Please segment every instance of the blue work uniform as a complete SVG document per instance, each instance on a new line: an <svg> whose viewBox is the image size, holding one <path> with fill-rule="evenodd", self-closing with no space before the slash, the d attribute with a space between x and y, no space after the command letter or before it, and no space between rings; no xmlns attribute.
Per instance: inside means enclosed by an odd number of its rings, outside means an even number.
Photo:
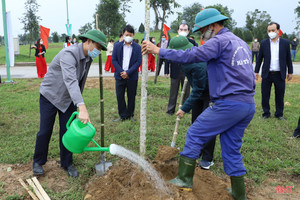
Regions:
<svg viewBox="0 0 300 200"><path fill-rule="evenodd" d="M224 169L225 173L231 176L240 176L246 174L246 169L243 164L240 150L245 129L253 118L255 111L254 99L255 89L255 78L252 65L250 49L246 43L232 33L227 28L223 28L212 38L203 45L199 47L193 47L184 51L180 50L172 50L160 49L159 55L161 58L183 63L207 62L207 68L209 84L209 89L211 104L196 120L188 130L186 138L186 143L181 155L194 159L199 158L203 145L220 133L220 139Z"/></svg>

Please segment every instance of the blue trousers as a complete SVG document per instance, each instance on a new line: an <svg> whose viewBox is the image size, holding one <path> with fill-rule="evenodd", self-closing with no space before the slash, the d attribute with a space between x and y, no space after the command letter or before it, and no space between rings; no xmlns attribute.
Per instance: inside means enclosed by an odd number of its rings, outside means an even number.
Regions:
<svg viewBox="0 0 300 200"><path fill-rule="evenodd" d="M246 174L246 169L243 164L240 149L242 145L242 140L244 133L244 131L254 116L255 110L255 104L251 104L224 100L217 100L213 106L207 108L196 120L188 130L187 132L185 145L181 155L192 159L198 159L205 143L206 143L216 136L220 134L220 139L223 163L225 173L230 176L240 176Z"/></svg>
<svg viewBox="0 0 300 200"><path fill-rule="evenodd" d="M59 124L60 128L59 133L59 141L60 153L61 167L69 167L72 163L73 159L72 157L72 153L65 148L62 142L62 138L66 131L66 125L73 112L76 111L76 107L71 102L71 104L65 113L63 113L55 107L52 103L47 100L44 96L40 95L40 130L37 135L36 139L36 143L34 157L33 159L35 163L37 163L41 165L45 164L47 160L49 144L53 129L55 121L56 116L57 112L59 116Z"/></svg>
<svg viewBox="0 0 300 200"><path fill-rule="evenodd" d="M297 50L291 50L291 57L292 61L295 61Z"/></svg>

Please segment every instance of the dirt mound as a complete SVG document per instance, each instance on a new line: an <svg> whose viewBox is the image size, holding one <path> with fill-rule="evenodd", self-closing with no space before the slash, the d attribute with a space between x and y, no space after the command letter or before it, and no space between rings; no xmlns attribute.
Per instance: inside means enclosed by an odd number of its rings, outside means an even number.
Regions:
<svg viewBox="0 0 300 200"><path fill-rule="evenodd" d="M169 146L168 146L163 145L159 146L157 155L156 156L154 160L154 161L158 161L162 162L172 159L178 152L179 154L179 150L177 148Z"/></svg>
<svg viewBox="0 0 300 200"><path fill-rule="evenodd" d="M16 194L20 196L25 194L24 200L31 199L30 197L18 181L19 178L23 179L24 181L29 178L33 177L32 170L32 162L30 162L22 165L20 164L13 165L9 164L0 164L0 179L2 184L1 189L6 192L2 194L0 192L0 200L3 197ZM67 182L68 176L64 170L60 166L60 164L53 160L49 160L44 167L45 172L45 176L37 177L41 185L46 185L46 187L56 192L60 192L63 190L67 190Z"/></svg>
<svg viewBox="0 0 300 200"><path fill-rule="evenodd" d="M156 199L169 199L180 200L187 199L191 200L204 199L211 199L228 200L233 198L228 193L226 189L227 187L226 183L222 180L213 175L210 171L202 170L197 167L195 171L193 192L182 191L170 184L169 186L173 194L169 194L158 191L153 184L150 177L142 171L139 167L121 159L121 161L112 166L105 176L99 178L94 176L91 182L87 185L86 191L85 200L114 199L130 200L135 199L151 200ZM173 160L169 160L165 162L157 162L152 164L165 180L168 180L176 177L178 165L177 161Z"/></svg>

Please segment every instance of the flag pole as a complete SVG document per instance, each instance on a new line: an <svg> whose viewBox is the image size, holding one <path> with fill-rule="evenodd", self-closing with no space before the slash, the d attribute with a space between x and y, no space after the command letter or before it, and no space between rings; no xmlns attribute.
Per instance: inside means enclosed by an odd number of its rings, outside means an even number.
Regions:
<svg viewBox="0 0 300 200"><path fill-rule="evenodd" d="M2 0L2 6L3 22L4 38L5 50L6 62L7 76L7 80L4 82L9 83L14 82L11 80L10 73L10 63L9 56L8 43L7 26L6 9L6 7L5 0Z"/></svg>

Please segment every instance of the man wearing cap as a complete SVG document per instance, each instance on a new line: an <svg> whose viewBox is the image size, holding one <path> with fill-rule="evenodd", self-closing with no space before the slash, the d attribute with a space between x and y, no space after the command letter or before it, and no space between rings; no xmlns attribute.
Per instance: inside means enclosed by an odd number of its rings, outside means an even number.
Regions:
<svg viewBox="0 0 300 200"><path fill-rule="evenodd" d="M90 121L89 115L82 96L82 93L90 66L94 58L98 56L101 50L107 50L106 43L106 38L104 34L97 30L91 30L80 36L82 43L73 45L60 51L53 59L46 75L40 86L40 130L37 134L35 150L33 160L33 175L40 175L45 174L42 165L46 164L49 144L57 112L59 116L59 124L60 128L59 135L60 157L61 161L61 167L65 169L70 177L78 177L78 172L72 164L72 153L65 148L62 142L62 138L66 130L66 124L73 112L79 109L79 113L78 117L81 122L85 124Z"/></svg>
<svg viewBox="0 0 300 200"><path fill-rule="evenodd" d="M199 47L193 47L184 51L180 50L160 49L146 41L144 41L142 49L144 53L150 53L159 54L160 57L182 63L207 62L207 68L209 84L210 98L210 105L196 120L189 129L187 133L185 145L179 160L179 168L177 177L170 182L182 188L191 190L193 183L194 168L196 164L196 160L199 156L205 144L213 137L220 134L220 140L222 151L223 164L225 173L230 176L232 189L231 193L234 199L246 199L244 177L246 170L243 164L240 150L245 129L253 118L255 111L254 97L255 91L255 78L251 61L251 51L247 44L224 27L224 21L229 18L220 14L220 12L213 8L209 8L203 10L196 15L193 32L200 31L202 35L209 31L214 31L215 35L203 45Z"/></svg>

